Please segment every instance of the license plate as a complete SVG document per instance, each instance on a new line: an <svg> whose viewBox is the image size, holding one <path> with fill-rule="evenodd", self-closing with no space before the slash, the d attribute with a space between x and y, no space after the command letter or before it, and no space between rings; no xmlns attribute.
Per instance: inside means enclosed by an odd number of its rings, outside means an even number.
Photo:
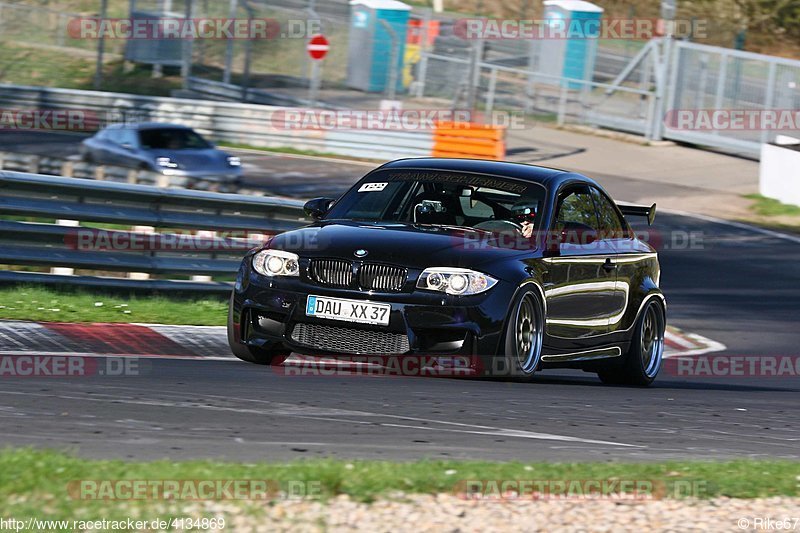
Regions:
<svg viewBox="0 0 800 533"><path fill-rule="evenodd" d="M321 318L369 324L388 325L391 308L390 304L384 304L309 295L307 299L306 315Z"/></svg>

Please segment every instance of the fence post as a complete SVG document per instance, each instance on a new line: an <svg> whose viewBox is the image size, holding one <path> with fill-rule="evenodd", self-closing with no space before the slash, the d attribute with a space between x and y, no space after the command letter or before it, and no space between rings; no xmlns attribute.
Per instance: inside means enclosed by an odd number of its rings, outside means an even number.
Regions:
<svg viewBox="0 0 800 533"><path fill-rule="evenodd" d="M490 68L490 76L488 90L486 95L485 108L486 106L485 113L487 117L491 117L493 111L493 107L495 98L496 85L497 79L497 68Z"/></svg>
<svg viewBox="0 0 800 533"><path fill-rule="evenodd" d="M656 140L657 130L658 126L655 121L656 97L652 93L648 95L646 122L645 125L645 138L649 140Z"/></svg>
<svg viewBox="0 0 800 533"><path fill-rule="evenodd" d="M181 70L182 82L182 86L184 90L189 90L189 80L191 73L193 50L193 39L187 39L183 41L183 58ZM193 0L185 0L186 4L185 9L185 17L187 21L191 19L193 15Z"/></svg>
<svg viewBox="0 0 800 533"><path fill-rule="evenodd" d="M74 268L70 267L51 267L50 272L51 274L60 275L74 275ZM57 219L55 223L59 226L74 227L79 227L79 221L75 220L61 219ZM80 239L76 239L75 242L80 242Z"/></svg>
<svg viewBox="0 0 800 533"><path fill-rule="evenodd" d="M524 113L531 113L535 107L535 97L536 93L535 84L536 78L535 73L538 48L536 39L531 39L528 48L528 58L527 69L528 73L525 94Z"/></svg>
<svg viewBox="0 0 800 533"><path fill-rule="evenodd" d="M65 38L66 24L63 24L64 13L59 13L57 16L57 29L56 27L57 42L58 46L62 47L65 46Z"/></svg>
<svg viewBox="0 0 800 533"><path fill-rule="evenodd" d="M418 73L418 78L416 82L416 97L420 98L424 97L424 92L427 73L428 61L429 60L427 51L423 51L421 54L417 75Z"/></svg>
<svg viewBox="0 0 800 533"><path fill-rule="evenodd" d="M663 118L666 112L666 107L674 93L673 89L667 90L668 86L672 89L674 80L677 75L678 52L673 54L674 43L672 38L663 36L660 40L660 46L654 45L653 49L656 73L656 84L654 109L652 115L650 129L652 133L652 140L660 140L663 136Z"/></svg>
<svg viewBox="0 0 800 533"><path fill-rule="evenodd" d="M391 46L389 69L387 75L387 87L385 93L387 99L393 101L396 97L397 74L399 45L399 41L397 33L385 19L381 19L380 22L387 32L389 34Z"/></svg>
<svg viewBox="0 0 800 533"><path fill-rule="evenodd" d="M217 235L217 231L205 230L198 230L195 234L195 238L215 238ZM201 282L212 282L212 277L208 275L192 275L191 278L192 281ZM211 257L213 258L216 256L212 253Z"/></svg>
<svg viewBox="0 0 800 533"><path fill-rule="evenodd" d="M139 225L135 225L130 229L134 233L140 233L144 234L151 235L155 233L155 228L152 226ZM145 280L150 279L150 274L143 272L128 272L126 276L130 279L139 280ZM155 251L151 251L150 254L151 256L155 255Z"/></svg>
<svg viewBox="0 0 800 533"><path fill-rule="evenodd" d="M566 85L563 81L560 88L559 103L558 108L557 123L559 126L563 126L565 122L567 95L568 90Z"/></svg>
<svg viewBox="0 0 800 533"><path fill-rule="evenodd" d="M31 157L31 158L28 165L28 172L33 173L35 174L39 172L39 169L40 157L36 155L35 155Z"/></svg>
<svg viewBox="0 0 800 533"><path fill-rule="evenodd" d="M477 39L471 50L472 51L470 65L467 92L467 101L466 105L467 109L471 111L474 109L477 97L477 93L481 72L480 73L481 66L480 66L483 54L485 44L483 39Z"/></svg>
<svg viewBox="0 0 800 533"><path fill-rule="evenodd" d="M766 91L765 93L764 110L770 110L774 104L774 99L776 75L777 66L775 62L771 61L769 66ZM763 144L769 142L769 132L767 128L763 128L760 135L760 142Z"/></svg>
<svg viewBox="0 0 800 533"><path fill-rule="evenodd" d="M729 53L723 52L720 59L721 61L717 81L714 109L721 110L724 98L727 74L727 68L729 60ZM719 135L719 130L712 130L712 135Z"/></svg>
<svg viewBox="0 0 800 533"><path fill-rule="evenodd" d="M74 163L70 160L65 160L62 165L60 173L64 177L73 177L74 173Z"/></svg>
<svg viewBox="0 0 800 533"><path fill-rule="evenodd" d="M231 84L231 76L233 57L233 53L234 39L228 39L227 38L224 70L223 75L223 82L227 84ZM236 13L238 6L238 0L230 0L229 11L229 19L232 20L236 18Z"/></svg>

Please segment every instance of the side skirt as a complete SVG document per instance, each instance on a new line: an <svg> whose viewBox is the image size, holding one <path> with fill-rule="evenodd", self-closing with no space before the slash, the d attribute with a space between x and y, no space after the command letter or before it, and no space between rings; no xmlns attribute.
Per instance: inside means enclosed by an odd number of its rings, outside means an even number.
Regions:
<svg viewBox="0 0 800 533"><path fill-rule="evenodd" d="M551 354L542 354L542 362L547 363L567 363L591 361L602 359L618 358L623 354L622 349L618 346L609 346L598 348L574 352Z"/></svg>

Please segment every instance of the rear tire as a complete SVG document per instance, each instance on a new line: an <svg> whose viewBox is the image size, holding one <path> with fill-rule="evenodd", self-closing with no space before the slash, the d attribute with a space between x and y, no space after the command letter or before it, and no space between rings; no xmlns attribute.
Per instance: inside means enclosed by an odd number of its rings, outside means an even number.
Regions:
<svg viewBox="0 0 800 533"><path fill-rule="evenodd" d="M622 365L605 368L598 370L598 376L604 384L624 385L644 387L651 385L660 370L663 358L664 340L666 321L663 308L657 300L653 298L648 301L637 320L629 348L624 357Z"/></svg>

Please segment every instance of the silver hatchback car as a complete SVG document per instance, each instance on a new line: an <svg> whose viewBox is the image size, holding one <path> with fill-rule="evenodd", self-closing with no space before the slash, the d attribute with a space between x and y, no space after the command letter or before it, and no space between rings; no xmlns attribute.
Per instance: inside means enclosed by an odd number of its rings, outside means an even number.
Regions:
<svg viewBox="0 0 800 533"><path fill-rule="evenodd" d="M242 173L240 158L218 149L192 129L183 125L164 123L139 123L137 124L115 124L103 129L81 143L80 154L84 161L100 164L121 166L152 171L171 176L193 178L230 184L240 180Z"/></svg>

